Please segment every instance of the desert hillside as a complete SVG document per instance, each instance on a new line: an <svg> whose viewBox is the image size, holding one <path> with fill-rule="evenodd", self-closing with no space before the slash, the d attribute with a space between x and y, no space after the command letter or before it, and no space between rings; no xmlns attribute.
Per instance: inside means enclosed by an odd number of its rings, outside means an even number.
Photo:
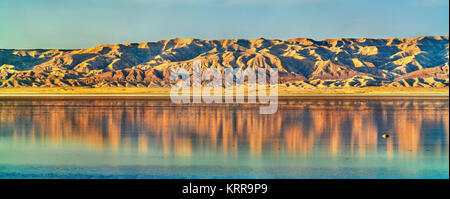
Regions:
<svg viewBox="0 0 450 199"><path fill-rule="evenodd" d="M389 87L431 87L436 88L449 87L449 36L435 36L433 37L373 39L331 39L320 41L304 38L284 40L270 40L264 39L246 40L242 39L226 40L174 39L153 42L105 45L87 49L67 50L56 49L52 50L26 50L0 49L0 87L160 87L170 87L169 74L171 68L180 66L191 70L193 60L201 60L203 68L209 67L223 70L228 67L237 68L279 68L280 84L286 87L301 88L326 88L378 86Z"/></svg>

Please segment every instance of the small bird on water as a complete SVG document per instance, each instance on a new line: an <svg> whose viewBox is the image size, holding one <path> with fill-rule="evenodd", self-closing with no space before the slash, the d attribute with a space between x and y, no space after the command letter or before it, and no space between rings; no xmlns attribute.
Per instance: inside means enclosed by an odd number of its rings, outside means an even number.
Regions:
<svg viewBox="0 0 450 199"><path fill-rule="evenodd" d="M382 137L383 138L385 139L389 137L389 135L387 134L383 134Z"/></svg>

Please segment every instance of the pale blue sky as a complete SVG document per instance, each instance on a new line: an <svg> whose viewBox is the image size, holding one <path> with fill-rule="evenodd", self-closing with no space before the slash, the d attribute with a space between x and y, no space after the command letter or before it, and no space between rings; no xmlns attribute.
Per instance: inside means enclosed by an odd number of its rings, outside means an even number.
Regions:
<svg viewBox="0 0 450 199"><path fill-rule="evenodd" d="M448 0L272 0L130 0L0 0L0 48L85 48L103 44L153 41L178 37L183 38L215 39L238 38L250 39L263 37L270 39L284 39L304 37L320 40L329 38L354 37L414 37L428 35L449 35L449 9Z"/></svg>

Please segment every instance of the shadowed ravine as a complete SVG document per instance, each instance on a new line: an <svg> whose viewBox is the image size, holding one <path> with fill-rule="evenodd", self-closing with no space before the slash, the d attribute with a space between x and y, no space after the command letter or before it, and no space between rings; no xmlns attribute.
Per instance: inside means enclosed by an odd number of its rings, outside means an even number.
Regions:
<svg viewBox="0 0 450 199"><path fill-rule="evenodd" d="M170 78L170 70L180 67L191 71L194 60L200 60L202 69L213 68L223 71L227 68L253 69L262 68L277 68L279 72L279 80L282 87L306 89L322 88L400 87L439 88L448 87L449 79L448 61L449 51L449 40L448 36L432 36L412 38L394 38L376 39L366 38L352 39L346 38L317 41L306 38L300 38L285 40L253 39L254 40L238 39L212 40L188 39L175 39L138 43L103 45L87 49L71 50L41 50L0 49L0 87L37 87L41 88L56 87L81 87L86 88L133 87L169 87L173 82Z"/></svg>

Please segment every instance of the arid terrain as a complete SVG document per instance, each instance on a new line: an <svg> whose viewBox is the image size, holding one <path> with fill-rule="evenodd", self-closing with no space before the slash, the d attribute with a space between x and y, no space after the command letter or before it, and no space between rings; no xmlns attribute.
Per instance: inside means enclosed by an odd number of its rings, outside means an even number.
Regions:
<svg viewBox="0 0 450 199"><path fill-rule="evenodd" d="M394 92L398 88L413 88L422 90L428 88L448 93L449 79L449 35L429 37L372 39L331 39L320 41L304 38L284 40L274 40L262 39L246 40L242 39L226 40L175 39L141 43L102 45L93 48L72 50L55 49L51 50L35 49L24 50L0 49L0 93L14 93L29 90L34 91L44 89L63 92L78 89L99 88L124 89L151 88L167 90L174 82L170 80L170 69L176 67L184 67L191 71L194 60L202 60L202 68L216 68L223 71L227 68L278 68L280 88L289 91L323 89L355 89L381 87Z"/></svg>

